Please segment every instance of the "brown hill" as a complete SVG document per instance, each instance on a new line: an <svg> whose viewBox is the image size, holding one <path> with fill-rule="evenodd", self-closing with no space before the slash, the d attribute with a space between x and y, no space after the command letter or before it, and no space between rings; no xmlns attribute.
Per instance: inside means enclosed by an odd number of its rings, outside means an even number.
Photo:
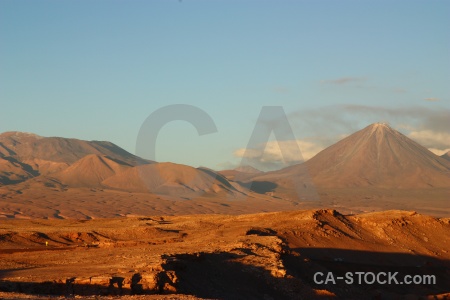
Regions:
<svg viewBox="0 0 450 300"><path fill-rule="evenodd" d="M4 184L15 183L18 180L26 180L29 176L23 176L23 172L32 174L33 176L50 174L62 171L69 166L87 155L92 154L102 156L106 155L112 159L116 159L130 165L135 165L149 163L149 161L140 158L109 142L99 141L85 141L81 140L56 137L42 137L34 134L18 132L5 132L0 135L0 157L10 161L14 160L16 167L14 173L18 179L13 181L6 179L10 177L0 178L0 184ZM3 164L0 167L0 172L7 173L11 171L11 165Z"/></svg>
<svg viewBox="0 0 450 300"><path fill-rule="evenodd" d="M217 193L223 191L238 191L226 178L221 175L207 169L193 167L171 163L157 163L134 167L113 176L103 181L103 184L111 188L135 192L149 192L157 194L162 194L178 196L187 196L195 194L208 192Z"/></svg>
<svg viewBox="0 0 450 300"><path fill-rule="evenodd" d="M82 158L64 170L51 176L55 178L71 187L97 187L101 186L101 182L110 177L127 169L133 167L131 165L119 160L111 158L107 156L102 156L94 154L90 154Z"/></svg>
<svg viewBox="0 0 450 300"><path fill-rule="evenodd" d="M255 181L272 181L280 185L289 185L289 182L302 182L309 174L317 187L335 188L360 187L397 188L409 188L450 187L450 163L387 125L382 123L375 123L353 134L322 151L305 163L255 177Z"/></svg>
<svg viewBox="0 0 450 300"><path fill-rule="evenodd" d="M30 167L25 166L18 161L11 157L0 157L0 183L4 183L8 184L20 182L26 180L35 176L36 175Z"/></svg>

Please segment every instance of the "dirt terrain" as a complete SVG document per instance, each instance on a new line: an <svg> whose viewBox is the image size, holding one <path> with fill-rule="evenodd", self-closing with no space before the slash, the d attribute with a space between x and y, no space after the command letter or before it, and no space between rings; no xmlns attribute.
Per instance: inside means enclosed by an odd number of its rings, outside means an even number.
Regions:
<svg viewBox="0 0 450 300"><path fill-rule="evenodd" d="M0 299L41 299L70 297L100 299L431 299L448 299L450 295L450 205L450 163L385 124L377 123L363 129L324 150L306 162L277 171L264 173L248 166L222 172L172 163L159 163L134 156L112 143L60 138L47 138L28 133L12 132L0 134ZM399 281L406 275L435 275L434 284L348 284L343 281L320 283L313 281L317 272L339 276L361 272L398 272Z"/></svg>
<svg viewBox="0 0 450 300"><path fill-rule="evenodd" d="M151 294L158 299L181 299L203 298L208 299L407 299L431 298L437 294L442 300L450 294L450 220L436 218L409 211L391 211L353 215L343 215L334 210L307 210L234 216L224 215L152 216L86 220L10 220L4 219L0 224L0 296L5 298L24 297L35 295L69 296L73 294L77 297L110 296L141 300L142 294ZM397 272L401 275L436 275L436 285L388 285L374 284L348 285L343 282L320 284L313 283L314 272L332 272L339 274L358 271Z"/></svg>

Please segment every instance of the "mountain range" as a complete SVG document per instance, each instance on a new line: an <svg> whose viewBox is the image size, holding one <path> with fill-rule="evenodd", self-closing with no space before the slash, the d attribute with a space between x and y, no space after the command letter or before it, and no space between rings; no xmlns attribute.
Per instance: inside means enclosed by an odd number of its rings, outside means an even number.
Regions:
<svg viewBox="0 0 450 300"><path fill-rule="evenodd" d="M216 172L212 170L171 163L159 163L138 157L112 143L103 141L87 141L57 137L42 137L34 134L18 132L7 132L0 135L0 212L5 216L14 217L25 215L24 210L31 210L23 201L32 201L37 207L32 212L41 216L55 203L70 202L79 199L84 203L86 198L100 201L95 192L102 192L101 201L117 201L116 208L108 206L109 215L117 214L116 210L127 210L130 205L121 200L127 192L134 206L133 212L157 210L161 210L176 214L180 210L196 212L219 212L232 213L289 209L300 205L314 207L331 203L348 207L348 201L353 201L350 209L365 211L369 207L375 209L387 201L405 202L400 199L413 199L415 204L429 211L433 210L439 214L445 211L450 194L450 158L449 153L440 157L384 123L374 123L325 149L304 163L271 172L262 172L250 166ZM93 206L89 206L84 214L78 209L75 215L92 216ZM54 217L64 217L60 210L52 207ZM47 199L52 205L37 204L36 199ZM369 204L361 199L377 199ZM252 199L245 203L234 199ZM321 200L308 204L303 203L309 200ZM188 203L183 203L175 200L192 200ZM70 210L68 203L63 210ZM436 206L433 201L441 203Z"/></svg>
<svg viewBox="0 0 450 300"><path fill-rule="evenodd" d="M8 132L0 135L0 185L13 185L33 179L43 180L47 186L51 186L48 181L57 182L68 188L104 188L123 191L176 195L182 197L186 194L212 192L216 193L222 190L238 190L221 175L206 169L196 169L189 166L170 163L158 163L140 158L109 142L101 141L87 141L54 137L47 138L33 134L17 132Z"/></svg>
<svg viewBox="0 0 450 300"><path fill-rule="evenodd" d="M54 174L62 171L76 163L86 165L79 160L84 158L88 155L93 155L107 156L111 158L133 166L140 164L152 163L150 161L140 158L109 142L99 141L86 141L75 139L56 137L42 137L34 134L19 132L5 132L0 135L0 184L11 184L18 183L37 176Z"/></svg>

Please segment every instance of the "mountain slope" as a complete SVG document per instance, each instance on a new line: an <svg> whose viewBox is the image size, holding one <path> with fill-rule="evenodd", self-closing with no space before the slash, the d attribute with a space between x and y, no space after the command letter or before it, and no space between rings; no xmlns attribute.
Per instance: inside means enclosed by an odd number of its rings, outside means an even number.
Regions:
<svg viewBox="0 0 450 300"><path fill-rule="evenodd" d="M130 165L136 165L149 163L151 162L140 158L109 142L97 141L85 141L81 140L56 137L42 137L34 134L18 132L5 132L0 135L0 158L6 159L10 161L15 161L15 169L13 173L19 174L21 179L13 180L7 180L7 176L0 177L0 184L8 184L22 181L28 178L40 175L46 175L60 172L84 157L91 154L102 156L108 156L109 158L119 160ZM0 164L0 173L6 174L12 170L11 164ZM32 174L32 176L23 176L24 172Z"/></svg>
<svg viewBox="0 0 450 300"><path fill-rule="evenodd" d="M380 123L375 123L353 134L320 152L304 164L293 166L255 178L253 180L273 180L282 186L287 178L301 183L304 178L309 174L316 186L332 188L357 187L406 188L450 187L450 163L387 125Z"/></svg>
<svg viewBox="0 0 450 300"><path fill-rule="evenodd" d="M71 164L88 154L108 155L109 157L120 159L130 164L145 163L146 161L130 153L110 142L100 141L87 141L69 138L53 137L42 137L34 134L18 132L7 132L0 135L0 156L13 156L23 161L38 159L55 162L62 162Z"/></svg>
<svg viewBox="0 0 450 300"><path fill-rule="evenodd" d="M11 157L0 157L0 183L11 184L24 181L35 176L36 174L30 167L23 164Z"/></svg>
<svg viewBox="0 0 450 300"><path fill-rule="evenodd" d="M187 196L195 194L208 192L217 193L223 191L236 191L236 188L221 175L207 169L198 169L188 166L171 163L157 163L134 167L113 176L103 181L103 185L111 188L124 190L128 191L171 195L178 196Z"/></svg>
<svg viewBox="0 0 450 300"><path fill-rule="evenodd" d="M228 179L231 180L235 180L233 179L237 178L240 180L254 176L257 174L260 174L265 173L251 166L241 166L234 169L226 170L219 171L218 173L224 176Z"/></svg>
<svg viewBox="0 0 450 300"><path fill-rule="evenodd" d="M450 161L450 151L448 151L448 152L442 155L441 157L445 159Z"/></svg>
<svg viewBox="0 0 450 300"><path fill-rule="evenodd" d="M107 156L102 156L94 154L90 154L82 158L64 170L51 176L72 187L97 187L101 186L101 182L110 177L127 169L133 166L121 161L113 159Z"/></svg>

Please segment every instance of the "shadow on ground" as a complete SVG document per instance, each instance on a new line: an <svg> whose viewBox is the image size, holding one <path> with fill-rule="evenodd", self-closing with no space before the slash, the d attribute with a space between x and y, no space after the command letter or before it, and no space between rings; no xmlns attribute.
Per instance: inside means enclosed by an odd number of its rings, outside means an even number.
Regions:
<svg viewBox="0 0 450 300"><path fill-rule="evenodd" d="M101 284L76 284L76 278L69 278L56 282L22 282L5 280L14 270L0 270L0 291L25 293L30 294L77 295L115 295L138 294L187 294L202 298L225 299L422 299L430 295L449 293L450 271L450 262L422 255L395 253L385 253L325 248L298 248L296 249L287 249L280 255L286 274L281 276L274 276L269 265L262 267L249 263L248 256L256 254L244 251L240 254L225 252L181 254L163 257L162 271L157 276L157 283L151 291L142 284L142 274L134 274L131 278L115 277L108 278ZM436 283L426 284L400 284L358 283L357 272L361 272L377 274L381 272L393 274L397 272L396 279L401 283L406 275L418 276L431 275L436 276ZM320 284L314 281L314 275L318 272L323 273L316 279L325 280L329 271L333 274L335 281ZM336 278L340 276L345 277L347 273L353 274L353 285ZM174 288L170 290L165 289L168 283ZM384 275L381 280L388 279ZM368 279L373 280L371 274Z"/></svg>
<svg viewBox="0 0 450 300"><path fill-rule="evenodd" d="M291 250L291 255L284 255L283 260L287 273L315 289L325 289L336 295L338 299L422 299L427 296L445 294L450 292L450 261L427 256L403 253L388 253L327 248L299 248ZM404 277L408 275L413 276L407 280L410 281L414 279L424 281L430 280L429 283L417 283L407 284ZM320 271L323 275L318 275L317 280L324 282L317 285L313 275ZM331 272L335 281L330 280L326 283L327 276ZM389 273L393 276L389 280Z"/></svg>

